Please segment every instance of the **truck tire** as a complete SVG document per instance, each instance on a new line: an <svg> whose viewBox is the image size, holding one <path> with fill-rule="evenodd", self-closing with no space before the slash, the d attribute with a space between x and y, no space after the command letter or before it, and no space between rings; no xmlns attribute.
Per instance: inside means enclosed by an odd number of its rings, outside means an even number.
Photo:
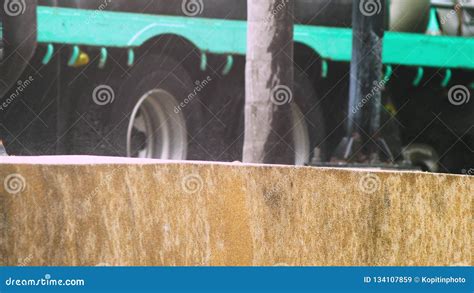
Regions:
<svg viewBox="0 0 474 293"><path fill-rule="evenodd" d="M391 0L390 3L390 24L389 26L391 31L402 32L411 32L424 33L427 29L428 24L430 16L430 0Z"/></svg>
<svg viewBox="0 0 474 293"><path fill-rule="evenodd" d="M72 154L78 154L120 156L176 160L193 159L202 159L204 151L199 146L195 137L201 126L201 110L199 100L200 85L193 83L187 71L175 60L167 56L149 54L141 59L126 75L122 69L116 68L108 79L101 84L91 87L80 100L89 102L77 106L83 116L83 120L87 120L88 127L81 123L76 126L72 132L71 138Z"/></svg>
<svg viewBox="0 0 474 293"><path fill-rule="evenodd" d="M206 119L206 128L204 132L205 139L202 140L207 149L211 150L213 155L213 160L220 161L241 161L243 156L242 154L244 139L244 117L245 95L245 82L243 75L238 77L231 83L225 81L218 84L213 92L212 97L213 102L208 109L214 114ZM317 146L321 151L325 136L325 125L323 115L322 106L319 102L317 94L313 86L311 79L301 72L295 70L295 79L292 109L294 130L293 135L295 142L295 165L303 165L309 163L314 154L314 150Z"/></svg>
<svg viewBox="0 0 474 293"><path fill-rule="evenodd" d="M455 5L453 9L441 9L441 8L437 10L441 28L444 34L452 36L456 36L459 35L459 29L461 28L462 35L470 37L474 36L474 14L473 10L461 9L465 3L466 4L474 5L474 0L466 0L458 2L460 4ZM443 0L444 3L454 5L455 3L451 0Z"/></svg>
<svg viewBox="0 0 474 293"><path fill-rule="evenodd" d="M295 165L307 165L315 155L320 159L322 154L315 154L315 149L319 152L324 152L325 148L323 145L326 138L326 130L323 112L323 108L318 95L313 84L314 83L305 73L295 70L294 87L293 120L294 129L293 136L295 143L296 158Z"/></svg>

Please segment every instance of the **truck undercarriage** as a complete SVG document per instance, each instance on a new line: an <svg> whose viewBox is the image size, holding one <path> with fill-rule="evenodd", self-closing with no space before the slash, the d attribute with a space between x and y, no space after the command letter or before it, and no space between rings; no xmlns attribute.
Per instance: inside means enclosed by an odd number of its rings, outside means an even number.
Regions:
<svg viewBox="0 0 474 293"><path fill-rule="evenodd" d="M124 1L87 3L76 1L72 8L54 7L58 2L32 8L29 4L20 18L3 15L4 59L1 75L12 78L3 81L9 89L2 98L0 135L9 155L77 154L222 161L241 161L244 128L246 23L240 9L228 18L214 18L226 12L203 9L202 17L179 16L183 13L180 0L176 10L172 5L160 6L160 1L153 1L148 14L139 13L144 4L127 5ZM474 78L474 39L469 37L469 29L460 30L464 36L424 35L419 27L413 26L414 32L386 31L383 46L384 78L372 88L382 93L383 101L380 135L384 138L392 167L421 169L425 171L474 174L474 105L471 100ZM341 14L331 23L322 16L316 26L308 17L302 17L304 24L295 24L295 82L293 122L296 164L342 165L331 160L338 145L345 134L345 124L350 111L358 112L365 104L348 106L349 80L353 36L347 16L352 14L341 8ZM431 22L428 31L442 31L446 16L436 4L431 9ZM31 36L14 59L10 58L9 42L26 35ZM37 32L31 25L32 15L37 15ZM341 7L351 6L352 1L340 1ZM368 162L357 166L378 167ZM418 20L425 26L429 18ZM300 5L311 5L303 0ZM350 159L344 165L353 165ZM163 11L164 7L175 11Z"/></svg>

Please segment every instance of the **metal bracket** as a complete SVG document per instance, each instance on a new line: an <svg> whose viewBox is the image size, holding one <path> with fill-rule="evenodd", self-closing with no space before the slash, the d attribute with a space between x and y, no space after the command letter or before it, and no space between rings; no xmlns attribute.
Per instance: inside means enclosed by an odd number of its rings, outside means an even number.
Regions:
<svg viewBox="0 0 474 293"><path fill-rule="evenodd" d="M427 34L432 35L439 35L441 34L441 30L440 25L438 21L437 14L437 9L435 8L431 8L430 13L430 18L427 29Z"/></svg>

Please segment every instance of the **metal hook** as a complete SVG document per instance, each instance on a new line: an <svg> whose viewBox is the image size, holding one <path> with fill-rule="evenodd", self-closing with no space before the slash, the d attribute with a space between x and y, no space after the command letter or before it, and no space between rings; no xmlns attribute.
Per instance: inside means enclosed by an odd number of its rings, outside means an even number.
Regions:
<svg viewBox="0 0 474 293"><path fill-rule="evenodd" d="M128 53L128 58L127 65L130 67L132 67L134 63L135 56L134 52L132 48L129 48Z"/></svg>
<svg viewBox="0 0 474 293"><path fill-rule="evenodd" d="M329 71L328 64L327 60L324 60L323 58L322 63L321 74L322 78L327 78L328 74L328 69Z"/></svg>
<svg viewBox="0 0 474 293"><path fill-rule="evenodd" d="M451 69L447 68L449 69L446 69L445 76L441 83L441 85L443 88L447 87L452 77L452 73Z"/></svg>
<svg viewBox="0 0 474 293"><path fill-rule="evenodd" d="M207 57L206 53L202 52L201 57L201 62L200 67L201 71L205 71L207 67Z"/></svg>
<svg viewBox="0 0 474 293"><path fill-rule="evenodd" d="M74 46L73 49L73 50L68 62L68 66L74 66L74 65L78 59L80 54L80 48L78 46Z"/></svg>
<svg viewBox="0 0 474 293"><path fill-rule="evenodd" d="M105 66L107 59L108 54L107 49L103 47L102 49L101 47L99 63L98 67L101 69L103 69Z"/></svg>
<svg viewBox="0 0 474 293"><path fill-rule="evenodd" d="M418 87L420 84L423 78L424 74L424 69L421 67L419 67L417 73L417 74L413 82L413 86Z"/></svg>
<svg viewBox="0 0 474 293"><path fill-rule="evenodd" d="M233 57L232 55L228 55L227 58L227 62L225 66L222 71L222 74L225 75L229 74L229 73L231 70L233 66L234 60L233 61Z"/></svg>
<svg viewBox="0 0 474 293"><path fill-rule="evenodd" d="M43 59L42 60L42 64L44 65L48 64L51 60L53 56L54 50L54 46L52 44L48 44L46 53Z"/></svg>
<svg viewBox="0 0 474 293"><path fill-rule="evenodd" d="M384 81L387 82L390 80L393 74L393 69L391 65L386 65L386 69L384 77Z"/></svg>

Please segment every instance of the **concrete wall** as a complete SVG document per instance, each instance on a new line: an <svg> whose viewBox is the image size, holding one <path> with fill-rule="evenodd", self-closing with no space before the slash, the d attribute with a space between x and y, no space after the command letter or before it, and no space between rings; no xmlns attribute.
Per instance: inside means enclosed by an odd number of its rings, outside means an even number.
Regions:
<svg viewBox="0 0 474 293"><path fill-rule="evenodd" d="M176 163L159 163L147 161L137 164L124 159L90 158L10 158L0 161L0 265L289 265L472 265L472 224L474 181L473 177L393 172L376 172L298 167L247 166L238 164Z"/></svg>

